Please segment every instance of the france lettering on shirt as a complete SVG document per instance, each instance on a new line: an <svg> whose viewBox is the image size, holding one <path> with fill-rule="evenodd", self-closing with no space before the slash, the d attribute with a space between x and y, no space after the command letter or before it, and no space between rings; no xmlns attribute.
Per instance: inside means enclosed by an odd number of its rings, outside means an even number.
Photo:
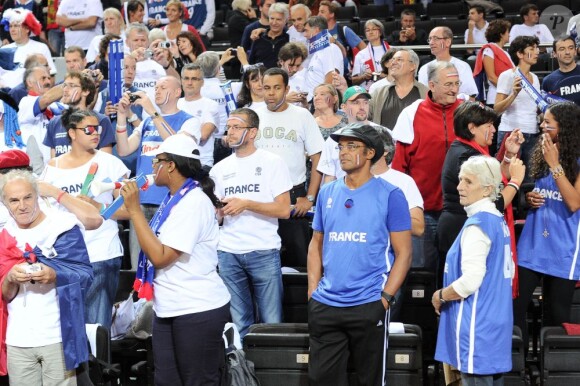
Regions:
<svg viewBox="0 0 580 386"><path fill-rule="evenodd" d="M71 145L56 145L55 148L55 154L56 156L68 153L70 152L72 148Z"/></svg>
<svg viewBox="0 0 580 386"><path fill-rule="evenodd" d="M537 188L533 190L537 192L542 196L542 197L559 201L564 201L560 192L556 190L547 189L541 188L543 189L537 189Z"/></svg>
<svg viewBox="0 0 580 386"><path fill-rule="evenodd" d="M249 184L247 185L233 186L229 186L225 188L225 195L227 196L229 195L245 193L250 192L254 192L256 193L260 192L260 184Z"/></svg>
<svg viewBox="0 0 580 386"><path fill-rule="evenodd" d="M331 241L338 242L355 242L366 243L367 241L366 237L368 233L364 232L329 232L329 236L328 241L333 242Z"/></svg>
<svg viewBox="0 0 580 386"><path fill-rule="evenodd" d="M568 95L580 92L580 82L579 84L567 86L560 87L560 95Z"/></svg>
<svg viewBox="0 0 580 386"><path fill-rule="evenodd" d="M292 129L286 133L286 127L279 127L275 128L269 127L265 127L259 131L255 140L259 140L262 136L265 139L269 139L273 138L280 139L285 139L293 142L297 142L297 135L296 130Z"/></svg>
<svg viewBox="0 0 580 386"><path fill-rule="evenodd" d="M65 192L69 194L73 194L78 193L82 190L82 183L78 183L78 184L68 186L62 186L61 189Z"/></svg>

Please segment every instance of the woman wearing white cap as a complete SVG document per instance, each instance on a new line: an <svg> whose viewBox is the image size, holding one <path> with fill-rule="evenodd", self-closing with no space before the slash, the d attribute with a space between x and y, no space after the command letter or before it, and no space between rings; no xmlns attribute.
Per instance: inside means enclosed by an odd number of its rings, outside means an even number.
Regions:
<svg viewBox="0 0 580 386"><path fill-rule="evenodd" d="M220 201L213 193L213 183L207 174L202 172L198 147L193 138L185 134L176 134L166 139L159 147L147 155L153 155L153 172L156 185L168 187L169 191L149 225L139 206L139 189L132 180L120 190L141 246L137 276L140 287L138 296L152 299L155 313L153 325L153 348L155 367L155 384L172 385L219 385L220 369L224 363L224 347L222 336L224 325L230 319L229 308L230 294L216 271L218 261L217 254L219 231L215 210Z"/></svg>

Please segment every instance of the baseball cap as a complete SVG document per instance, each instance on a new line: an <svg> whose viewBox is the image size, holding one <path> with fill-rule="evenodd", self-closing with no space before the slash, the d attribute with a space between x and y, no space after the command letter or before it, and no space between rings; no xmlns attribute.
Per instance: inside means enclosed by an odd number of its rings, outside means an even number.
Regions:
<svg viewBox="0 0 580 386"><path fill-rule="evenodd" d="M345 102L351 100L354 96L355 100L359 95L364 95L369 99L371 99L371 96L366 89L360 86L351 86L344 92L343 97L343 101Z"/></svg>
<svg viewBox="0 0 580 386"><path fill-rule="evenodd" d="M30 166L30 159L28 155L24 152L20 150L8 150L6 151L0 152L0 169L17 168L22 168Z"/></svg>
<svg viewBox="0 0 580 386"><path fill-rule="evenodd" d="M379 160L384 154L384 148L383 143L376 129L374 129L371 125L358 123L352 123L329 135L334 141L339 142L341 137L347 137L359 139L367 146L375 150L375 155L371 160L372 164Z"/></svg>
<svg viewBox="0 0 580 386"><path fill-rule="evenodd" d="M183 133L179 133L166 138L159 147L144 154L147 156L155 156L159 154L164 153L195 159L200 159L200 152L194 138L187 134Z"/></svg>

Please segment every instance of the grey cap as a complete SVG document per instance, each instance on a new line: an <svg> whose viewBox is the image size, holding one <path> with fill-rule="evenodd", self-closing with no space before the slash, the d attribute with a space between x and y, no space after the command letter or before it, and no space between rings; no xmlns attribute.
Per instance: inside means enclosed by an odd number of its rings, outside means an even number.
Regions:
<svg viewBox="0 0 580 386"><path fill-rule="evenodd" d="M329 135L338 143L341 137L349 137L358 139L371 148L375 150L375 154L371 161L373 164L379 160L384 154L384 148L383 143L376 129L372 126L368 124L352 123Z"/></svg>

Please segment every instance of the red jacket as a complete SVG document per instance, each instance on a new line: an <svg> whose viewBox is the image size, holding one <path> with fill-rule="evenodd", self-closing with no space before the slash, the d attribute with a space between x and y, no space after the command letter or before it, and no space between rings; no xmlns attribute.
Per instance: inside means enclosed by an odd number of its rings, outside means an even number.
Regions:
<svg viewBox="0 0 580 386"><path fill-rule="evenodd" d="M432 101L430 91L425 100L407 107L401 114L397 122L393 135L397 141L395 154L392 164L394 169L408 174L414 179L423 198L425 211L442 211L443 203L441 181L442 169L446 154L450 145L456 137L453 128L453 113L463 100L457 100L453 105L443 106Z"/></svg>

